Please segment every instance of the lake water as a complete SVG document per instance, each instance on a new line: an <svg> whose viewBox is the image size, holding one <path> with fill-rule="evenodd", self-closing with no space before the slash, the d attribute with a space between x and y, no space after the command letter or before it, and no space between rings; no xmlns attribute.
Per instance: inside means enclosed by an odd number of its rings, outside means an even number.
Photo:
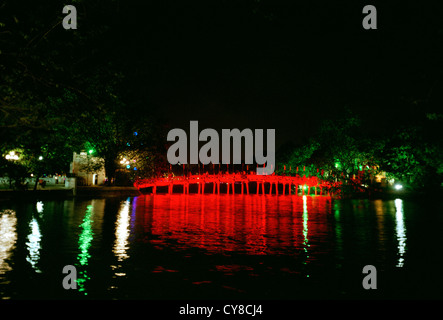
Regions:
<svg viewBox="0 0 443 320"><path fill-rule="evenodd" d="M126 198L78 199L46 201L0 202L0 297L4 299L164 299L312 299L322 298L347 299L385 298L390 299L443 299L442 274L443 203L440 199L419 201L401 200L334 200L327 196L251 195L148 195ZM362 272L364 265L372 265L377 269L376 290L365 290L361 284L365 276ZM65 290L62 285L65 275L62 271L65 265L75 266L77 271L77 290Z"/></svg>

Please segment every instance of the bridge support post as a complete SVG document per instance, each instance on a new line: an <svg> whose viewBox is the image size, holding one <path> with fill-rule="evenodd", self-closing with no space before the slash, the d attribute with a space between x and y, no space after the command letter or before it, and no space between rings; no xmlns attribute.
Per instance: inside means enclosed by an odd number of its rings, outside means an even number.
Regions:
<svg viewBox="0 0 443 320"><path fill-rule="evenodd" d="M152 193L155 194L156 194L156 188L157 188L155 184L153 187Z"/></svg>
<svg viewBox="0 0 443 320"><path fill-rule="evenodd" d="M248 196L249 194L249 181L248 180L245 184L246 186L246 190Z"/></svg>

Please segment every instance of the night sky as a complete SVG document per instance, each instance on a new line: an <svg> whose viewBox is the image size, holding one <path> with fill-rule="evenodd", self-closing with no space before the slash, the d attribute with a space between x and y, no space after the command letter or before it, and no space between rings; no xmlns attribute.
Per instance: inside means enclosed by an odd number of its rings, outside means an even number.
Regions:
<svg viewBox="0 0 443 320"><path fill-rule="evenodd" d="M338 117L347 108L363 116L367 127L377 126L379 130L400 117L414 117L414 102L421 101L420 108L437 109L442 105L443 34L441 5L408 1L387 5L380 1L370 2L377 7L377 30L364 30L362 26L364 2L349 1L345 4L332 1L250 1L191 1L169 2L130 1L120 4L119 18L114 17L114 26L102 43L94 43L102 54L101 58L121 65L127 75L126 94L137 100L137 108L150 108L166 118L171 127L188 128L190 120L198 120L201 128L276 128L277 146L289 141L300 143L310 135L322 119ZM87 32L88 24L99 24L101 19L109 19L104 9L93 23L91 15L79 16L79 32Z"/></svg>

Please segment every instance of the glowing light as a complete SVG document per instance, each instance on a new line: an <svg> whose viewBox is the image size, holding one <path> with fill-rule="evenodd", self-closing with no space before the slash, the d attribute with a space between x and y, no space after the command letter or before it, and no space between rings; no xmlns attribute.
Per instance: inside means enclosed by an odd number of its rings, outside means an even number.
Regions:
<svg viewBox="0 0 443 320"><path fill-rule="evenodd" d="M42 156L39 156L38 160L41 160L39 161L43 160L43 157Z"/></svg>
<svg viewBox="0 0 443 320"><path fill-rule="evenodd" d="M37 273L41 273L41 270L36 266L40 258L41 240L42 236L39 227L39 225L35 217L34 217L29 224L30 230L31 228L31 233L27 237L28 241L26 244L28 250L28 254L26 260L30 263L32 267Z"/></svg>
<svg viewBox="0 0 443 320"><path fill-rule="evenodd" d="M44 209L44 207L43 209L44 205L42 201L38 201L36 204L37 211L38 213L42 213Z"/></svg>
<svg viewBox="0 0 443 320"><path fill-rule="evenodd" d="M395 200L396 214L396 234L398 243L397 247L398 251L397 252L398 258L396 267L403 267L404 263L404 255L406 251L406 229L404 223L404 217L403 202L400 198Z"/></svg>
<svg viewBox="0 0 443 320"><path fill-rule="evenodd" d="M79 237L79 241L78 241L80 252L77 257L77 259L81 266L86 266L90 257L89 250L91 243L93 239L92 222L91 218L93 211L93 206L89 205L87 208L83 221L83 223L79 226L83 229ZM79 291L84 293L86 296L85 287L84 287L86 280L90 278L87 275L86 270L79 272L79 276L77 280L77 283L79 287Z"/></svg>
<svg viewBox="0 0 443 320"><path fill-rule="evenodd" d="M115 233L116 238L113 250L118 259L118 261L122 261L128 257L126 252L128 248L128 239L130 231L129 228L130 217L129 213L130 209L130 201L126 199L122 204L118 214Z"/></svg>
<svg viewBox="0 0 443 320"><path fill-rule="evenodd" d="M89 150L89 154L91 154L95 151L92 149L91 149Z"/></svg>
<svg viewBox="0 0 443 320"><path fill-rule="evenodd" d="M130 165L129 164L125 167L128 169L130 169Z"/></svg>
<svg viewBox="0 0 443 320"><path fill-rule="evenodd" d="M92 224L91 216L92 214L92 209L93 207L91 205L87 207L87 210L84 217L83 222L80 226L82 229L82 233L80 234L79 241L79 247L81 251L79 255L78 259L81 265L86 265L89 257L90 257L88 251L91 244L93 233L91 224Z"/></svg>
<svg viewBox="0 0 443 320"><path fill-rule="evenodd" d="M402 185L398 184L397 184L393 187L397 190L400 190L404 187Z"/></svg>
<svg viewBox="0 0 443 320"><path fill-rule="evenodd" d="M8 153L5 157L5 159L10 160L19 160L19 157L16 153L15 155L15 151L10 151L9 154Z"/></svg>
<svg viewBox="0 0 443 320"><path fill-rule="evenodd" d="M307 246L308 246L308 219L307 200L307 196L305 195L303 195L303 227L304 245ZM307 248L305 246L305 252L307 252Z"/></svg>
<svg viewBox="0 0 443 320"><path fill-rule="evenodd" d="M17 240L17 234L16 230L17 220L15 212L11 210L0 211L0 270L0 274L13 270L12 269L8 262L12 254L13 249L15 248L15 244Z"/></svg>

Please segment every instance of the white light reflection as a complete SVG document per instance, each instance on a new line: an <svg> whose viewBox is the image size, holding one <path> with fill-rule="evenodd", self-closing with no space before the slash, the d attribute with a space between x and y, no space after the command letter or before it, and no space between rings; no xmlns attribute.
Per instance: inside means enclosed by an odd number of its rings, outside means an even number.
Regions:
<svg viewBox="0 0 443 320"><path fill-rule="evenodd" d="M403 200L399 199L395 199L396 215L396 233L398 244L397 249L398 247L398 259L396 267L403 267L404 263L404 257L403 257L406 250L406 229L404 223L404 219Z"/></svg>
<svg viewBox="0 0 443 320"><path fill-rule="evenodd" d="M126 252L128 248L128 239L130 231L129 225L130 221L130 217L129 213L130 209L130 201L126 199L122 204L118 214L115 233L116 238L114 246L114 252L118 259L118 261L122 261L128 257Z"/></svg>
<svg viewBox="0 0 443 320"><path fill-rule="evenodd" d="M37 211L38 213L42 213L44 209L44 205L42 201L38 201L36 204Z"/></svg>
<svg viewBox="0 0 443 320"><path fill-rule="evenodd" d="M17 238L17 234L16 230L17 220L15 212L12 210L5 210L0 212L0 274L3 274L8 271L11 271L12 269L8 261L12 255L12 250L14 249Z"/></svg>
<svg viewBox="0 0 443 320"><path fill-rule="evenodd" d="M30 221L29 225L31 232L27 237L28 241L26 244L28 250L28 254L26 259L37 273L41 273L41 270L38 269L37 264L39 260L40 256L40 252L41 246L40 244L42 235L41 234L37 220L36 221L35 217Z"/></svg>

